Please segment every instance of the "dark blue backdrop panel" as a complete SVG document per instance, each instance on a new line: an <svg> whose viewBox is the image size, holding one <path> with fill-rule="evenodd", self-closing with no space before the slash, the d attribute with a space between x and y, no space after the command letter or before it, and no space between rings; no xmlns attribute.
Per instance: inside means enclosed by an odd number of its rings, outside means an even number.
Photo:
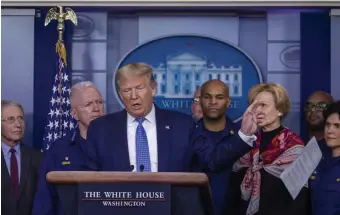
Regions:
<svg viewBox="0 0 340 215"><path fill-rule="evenodd" d="M306 123L305 123L303 107L305 102L310 94L317 90L323 90L330 93L330 81L331 77L330 64L330 19L329 12L303 12L301 15L300 26L301 30L300 34L301 46L301 84L300 82L301 90L301 134L304 139L308 141L307 128Z"/></svg>
<svg viewBox="0 0 340 215"><path fill-rule="evenodd" d="M46 123L47 115L49 111L49 101L51 100L53 83L56 72L56 54L55 45L58 39L57 24L55 20L50 22L48 26L44 26L45 19L48 9L44 10L41 10L41 16L35 18L34 59L34 123L33 138L34 142L33 146L38 149L41 149L43 141L42 140ZM68 69L71 69L72 37L73 26L68 20L65 26L64 39L67 52Z"/></svg>

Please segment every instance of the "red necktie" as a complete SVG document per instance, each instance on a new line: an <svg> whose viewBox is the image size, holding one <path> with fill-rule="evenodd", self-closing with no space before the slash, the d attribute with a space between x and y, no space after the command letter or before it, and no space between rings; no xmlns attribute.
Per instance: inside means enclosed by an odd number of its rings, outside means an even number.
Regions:
<svg viewBox="0 0 340 215"><path fill-rule="evenodd" d="M19 184L18 169L18 165L17 160L15 154L16 150L13 148L10 149L11 154L10 161L10 168L11 182L14 193L16 197L17 199L18 197L18 190Z"/></svg>

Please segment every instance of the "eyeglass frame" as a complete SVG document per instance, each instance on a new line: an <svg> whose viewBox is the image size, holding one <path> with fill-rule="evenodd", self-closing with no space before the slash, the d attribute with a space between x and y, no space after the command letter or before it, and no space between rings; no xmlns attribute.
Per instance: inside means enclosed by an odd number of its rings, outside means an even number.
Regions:
<svg viewBox="0 0 340 215"><path fill-rule="evenodd" d="M325 104L327 103L322 102L315 104L314 103L307 102L305 103L305 107L304 109L307 113L307 111L311 111L314 107L316 111L322 111L326 110L329 106L329 104Z"/></svg>
<svg viewBox="0 0 340 215"><path fill-rule="evenodd" d="M200 104L200 97L194 97L192 101L193 101L194 104Z"/></svg>
<svg viewBox="0 0 340 215"><path fill-rule="evenodd" d="M1 121L6 123L9 124L14 124L17 119L19 123L24 123L24 116L20 116L14 117L15 116L10 116L5 119L1 119Z"/></svg>

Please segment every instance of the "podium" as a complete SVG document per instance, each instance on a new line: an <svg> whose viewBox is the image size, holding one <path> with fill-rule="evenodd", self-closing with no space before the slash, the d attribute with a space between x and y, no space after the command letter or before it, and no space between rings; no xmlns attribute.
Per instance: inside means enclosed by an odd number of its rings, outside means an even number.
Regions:
<svg viewBox="0 0 340 215"><path fill-rule="evenodd" d="M54 171L48 173L46 176L48 182L55 185L61 206L66 215L139 215L143 214L152 215L213 215L213 207L208 179L206 175L202 173L145 172L114 172L70 171Z"/></svg>

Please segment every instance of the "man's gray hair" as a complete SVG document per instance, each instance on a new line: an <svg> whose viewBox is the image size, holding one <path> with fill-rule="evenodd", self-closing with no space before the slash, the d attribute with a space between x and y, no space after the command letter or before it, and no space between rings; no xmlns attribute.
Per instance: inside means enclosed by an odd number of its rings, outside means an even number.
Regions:
<svg viewBox="0 0 340 215"><path fill-rule="evenodd" d="M1 100L1 108L5 107L6 106L11 106L18 107L24 114L24 111L22 105L20 103L10 100Z"/></svg>
<svg viewBox="0 0 340 215"><path fill-rule="evenodd" d="M81 81L83 82L79 82L73 85L71 89L71 94L72 92L72 91L77 90L85 89L86 88L91 87L96 88L96 86L92 83L94 82L88 81Z"/></svg>
<svg viewBox="0 0 340 215"><path fill-rule="evenodd" d="M71 105L72 107L72 103L73 97L76 92L76 91L80 91L87 88L94 88L98 90L99 93L99 91L96 86L95 86L93 82L89 81L81 81L83 82L79 82L75 84L71 87L70 94L70 99Z"/></svg>

